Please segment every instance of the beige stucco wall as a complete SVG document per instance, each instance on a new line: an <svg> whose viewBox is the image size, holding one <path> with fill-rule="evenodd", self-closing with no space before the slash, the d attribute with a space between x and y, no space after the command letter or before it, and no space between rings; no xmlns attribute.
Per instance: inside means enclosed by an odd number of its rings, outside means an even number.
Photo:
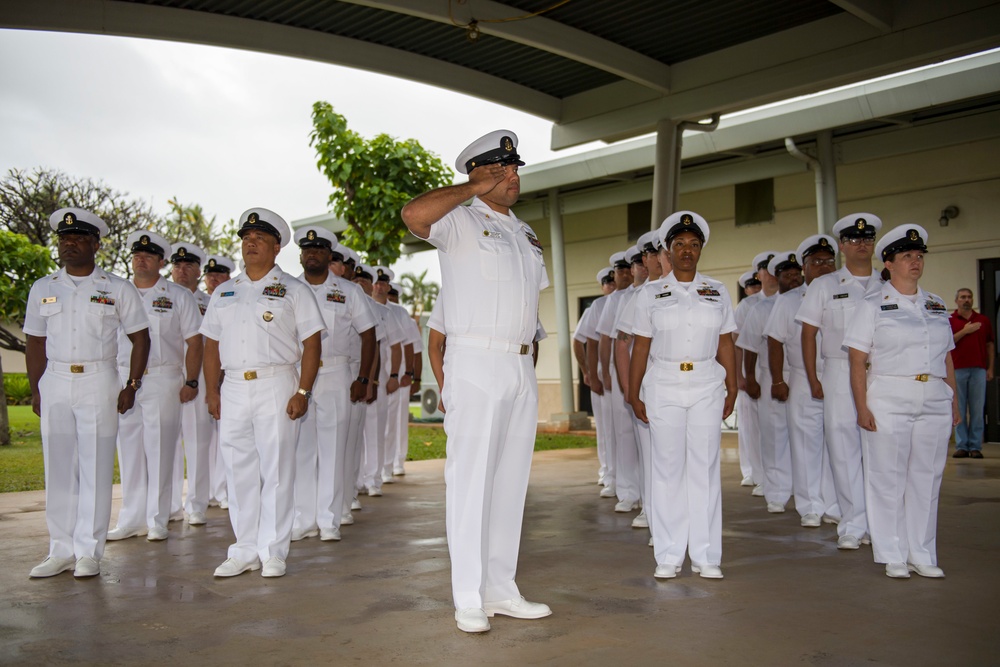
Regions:
<svg viewBox="0 0 1000 667"><path fill-rule="evenodd" d="M928 229L929 253L921 285L953 305L955 290L967 286L978 292L978 260L1000 256L1000 138L840 166L837 174L840 215L864 210L880 216L886 228L913 221ZM701 271L727 283L735 296L737 277L747 270L753 255L765 249L794 249L803 238L816 232L815 186L811 172L776 178L774 222L736 228L734 221L734 188L730 186L681 195L680 207L700 212L710 222L711 236L701 262ZM594 276L612 253L627 248L627 207L623 205L563 217L571 330L579 318L577 307L579 297L600 294ZM559 367L554 294L551 287L543 292L540 302L540 317L550 336L541 346L538 365L540 420L562 411L559 382ZM545 257L551 272L549 220L528 220L547 249ZM960 208L960 216L943 229L938 223L941 211L950 204ZM573 380L576 387L579 369L573 361Z"/></svg>

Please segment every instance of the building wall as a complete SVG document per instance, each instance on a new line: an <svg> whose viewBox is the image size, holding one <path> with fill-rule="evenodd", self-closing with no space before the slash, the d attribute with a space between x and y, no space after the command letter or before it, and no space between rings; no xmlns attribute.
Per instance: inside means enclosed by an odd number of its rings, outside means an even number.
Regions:
<svg viewBox="0 0 1000 667"><path fill-rule="evenodd" d="M26 372L25 357L23 353L0 349L0 361L4 373L22 373ZM16 324L6 323L4 328L18 336L24 341L24 334Z"/></svg>
<svg viewBox="0 0 1000 667"><path fill-rule="evenodd" d="M858 210L880 215L886 229L909 222L916 222L929 231L929 252L921 285L953 305L955 290L966 286L978 292L978 260L1000 257L1000 159L1000 139L992 139L903 155L842 165L837 168L839 211L842 216ZM728 284L735 298L737 277L749 268L751 258L761 250L793 250L804 237L817 232L814 177L811 172L776 178L774 222L736 228L734 220L734 186L682 194L679 207L700 212L710 223L711 235L701 261L700 271ZM612 253L627 248L627 207L623 205L563 217L571 329L579 319L578 298L601 294L593 277ZM543 292L540 302L540 317L550 337L541 344L538 364L540 420L562 411L559 378L559 360L554 293L551 287ZM548 219L528 220L547 249L545 258L551 274L550 232ZM939 226L940 212L948 205L958 206L961 214L946 227ZM573 380L576 388L580 372L573 360Z"/></svg>

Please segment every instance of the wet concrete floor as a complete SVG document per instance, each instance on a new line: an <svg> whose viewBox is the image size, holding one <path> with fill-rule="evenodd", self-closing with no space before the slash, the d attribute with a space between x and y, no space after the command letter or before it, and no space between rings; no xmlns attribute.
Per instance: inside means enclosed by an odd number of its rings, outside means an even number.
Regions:
<svg viewBox="0 0 1000 667"><path fill-rule="evenodd" d="M458 632L452 617L444 512L443 461L409 462L406 476L378 498L361 498L364 507L339 543L309 539L293 544L285 578L264 580L257 572L218 581L211 573L224 559L232 531L225 511L213 507L205 528L170 523L170 539L158 544L139 538L108 544L100 577L76 581L69 572L46 580L29 580L28 571L46 555L47 539L42 492L0 494L0 664L195 665L431 664L582 665L994 665L1000 663L1000 637L995 628L1000 596L1000 446L988 445L985 460L948 460L939 513L939 562L948 574L945 580L890 580L872 560L871 550L837 552L834 526L803 530L794 511L773 515L740 484L734 436L725 435L723 453L723 581L710 581L691 575L688 564L676 580L655 582L647 531L629 528L633 514L615 514L612 501L598 498L596 449L536 453L527 502L518 581L523 594L553 607L554 616L532 622L496 616L490 633L473 636Z"/></svg>

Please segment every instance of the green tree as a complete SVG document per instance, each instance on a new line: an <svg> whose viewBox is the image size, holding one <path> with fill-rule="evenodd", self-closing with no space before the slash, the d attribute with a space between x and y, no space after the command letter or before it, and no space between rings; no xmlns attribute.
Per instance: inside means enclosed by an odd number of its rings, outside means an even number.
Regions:
<svg viewBox="0 0 1000 667"><path fill-rule="evenodd" d="M400 296L401 302L410 306L411 314L414 318L418 318L423 312L431 310L438 296L440 288L437 283L427 280L427 269L420 274L406 273L399 277L403 292Z"/></svg>
<svg viewBox="0 0 1000 667"><path fill-rule="evenodd" d="M240 246L237 234L238 227L235 220L231 219L223 225L221 230L216 228L216 217L207 218L200 204L182 204L177 197L168 200L171 210L157 231L171 242L184 241L195 244L205 250L207 254L220 254L231 258L239 256Z"/></svg>
<svg viewBox="0 0 1000 667"><path fill-rule="evenodd" d="M0 230L0 255L3 259L0 269L0 348L24 353L25 343L9 327L13 324L23 327L29 291L35 281L51 272L55 266L46 248L34 243L25 235ZM10 445L10 434L6 395L0 381L0 446ZM0 362L0 379L3 375L2 360Z"/></svg>
<svg viewBox="0 0 1000 667"><path fill-rule="evenodd" d="M148 203L113 189L101 182L88 178L74 178L60 171L37 167L31 170L10 169L0 182L0 225L9 231L27 236L33 243L48 247L53 260L57 258L54 246L50 244L52 233L48 221L52 212L64 207L78 207L91 211L103 219L109 228L109 233L103 240L97 261L104 269L130 278L131 266L125 240L130 232L139 228L156 228L161 221Z"/></svg>
<svg viewBox="0 0 1000 667"><path fill-rule="evenodd" d="M327 177L334 189L328 200L334 213L349 224L342 238L346 244L364 255L368 262L389 266L401 255L400 245L407 231L399 213L402 206L415 196L428 190L453 183L453 173L438 156L426 150L414 139L399 141L383 133L368 141L349 128L345 117L335 112L329 103L320 101L313 105L310 145L316 149L318 169Z"/></svg>

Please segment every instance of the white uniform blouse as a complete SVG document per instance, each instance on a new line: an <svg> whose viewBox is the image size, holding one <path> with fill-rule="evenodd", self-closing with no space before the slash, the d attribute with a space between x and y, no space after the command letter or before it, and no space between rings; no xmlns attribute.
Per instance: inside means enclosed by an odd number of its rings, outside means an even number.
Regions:
<svg viewBox="0 0 1000 667"><path fill-rule="evenodd" d="M538 292L549 285L541 244L530 227L515 216L499 214L478 198L474 198L470 206L458 206L431 226L427 241L438 248L444 286L449 293L444 308L444 319L448 335L491 338L517 344L529 344L535 335L538 305Z"/></svg>
<svg viewBox="0 0 1000 667"><path fill-rule="evenodd" d="M803 371L805 370L803 359L801 339L801 324L795 318L806 293L805 284L778 296L776 300L764 329L765 336L772 338L784 345L784 360L788 367ZM822 358L818 358L816 369L818 373L822 372ZM822 345L820 332L817 344Z"/></svg>
<svg viewBox="0 0 1000 667"><path fill-rule="evenodd" d="M51 361L70 364L103 361L114 361L117 355L119 326L127 335L149 328L149 322L139 294L133 284L98 267L77 286L64 269L36 281L29 294L23 331L29 335L46 338L46 357Z"/></svg>
<svg viewBox="0 0 1000 667"><path fill-rule="evenodd" d="M376 321L368 298L359 286L336 276L328 272L327 279L319 285L312 285L306 281L304 275L299 278L314 294L326 328L322 335L322 359L329 361L334 357L345 356L356 362L360 360L361 352L360 334L375 326Z"/></svg>
<svg viewBox="0 0 1000 667"><path fill-rule="evenodd" d="M220 359L224 370L231 371L296 364L300 359L300 343L313 334L325 329L322 317L312 291L299 280L275 266L261 280L251 281L244 273L220 285L213 294L200 331L205 336L219 342Z"/></svg>
<svg viewBox="0 0 1000 667"><path fill-rule="evenodd" d="M170 367L183 368L186 348L185 340L199 333L199 327L202 319L193 294L186 288L160 277L154 286L139 294L149 321L150 347L147 368ZM119 367L125 368L129 367L132 345L124 331L119 330L119 337L117 361Z"/></svg>
<svg viewBox="0 0 1000 667"><path fill-rule="evenodd" d="M795 318L800 323L805 323L817 327L823 334L822 344L818 348L823 358L847 359L847 352L843 345L845 332L854 315L857 305L868 295L878 290L881 285L879 278L874 272L866 281L859 280L844 267L837 271L817 278L810 283Z"/></svg>
<svg viewBox="0 0 1000 667"><path fill-rule="evenodd" d="M716 358L720 335L736 330L730 296L723 283L697 272L692 283L680 284L671 272L665 277L642 286L635 297L635 311L632 330L635 335L651 338L649 357L664 362L704 361Z"/></svg>
<svg viewBox="0 0 1000 667"><path fill-rule="evenodd" d="M869 354L870 373L874 375L901 376L914 376L926 374L938 378L946 378L946 354L955 347L949 320L950 313L941 298L919 288L915 304L886 281L878 292L870 295L860 302L847 329L843 345Z"/></svg>

